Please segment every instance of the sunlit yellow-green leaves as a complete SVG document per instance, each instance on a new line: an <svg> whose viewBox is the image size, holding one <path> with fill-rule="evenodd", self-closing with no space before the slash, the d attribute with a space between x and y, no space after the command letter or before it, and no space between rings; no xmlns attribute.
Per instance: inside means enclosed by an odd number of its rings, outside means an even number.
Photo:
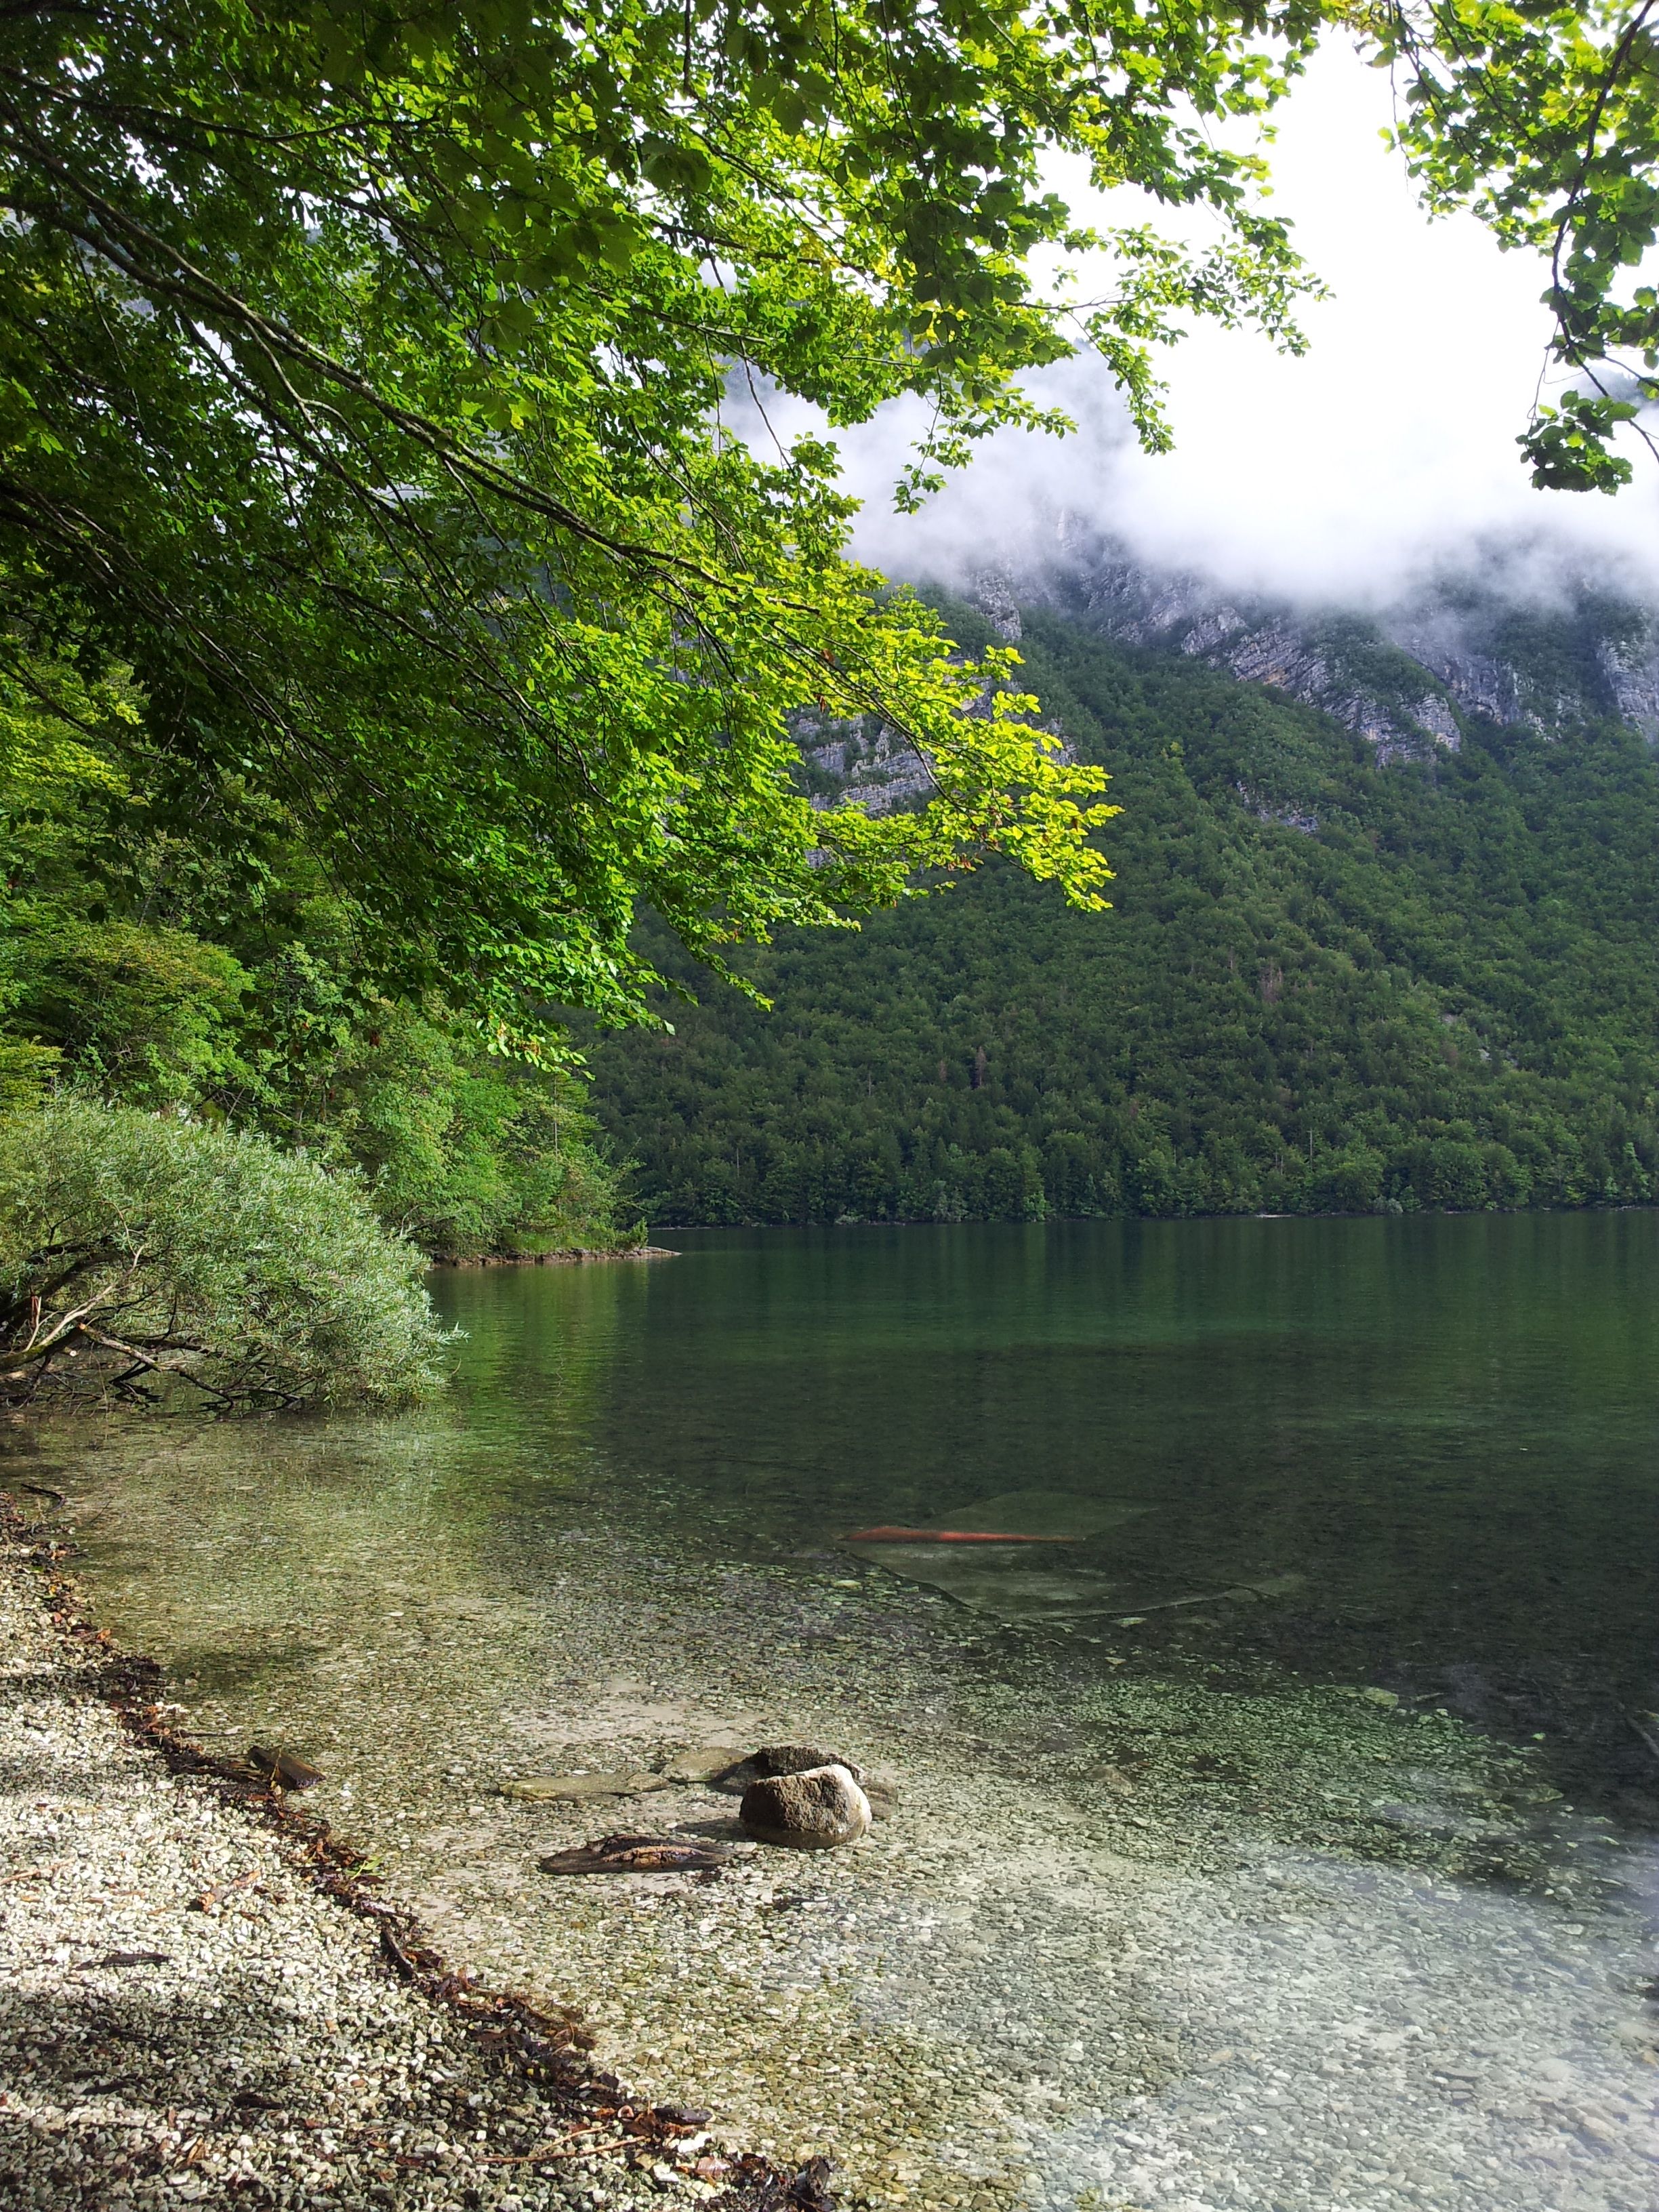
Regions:
<svg viewBox="0 0 1659 2212"><path fill-rule="evenodd" d="M519 1041L574 1004L630 1019L650 979L630 948L635 908L647 900L704 957L789 922L837 921L991 850L1008 853L1085 908L1101 898L1100 785L1029 726L1005 668L959 666L932 617L843 558L850 514L823 439L780 448L766 430L770 395L787 392L843 427L908 394L931 422L896 490L913 504L997 427L1060 428L1021 382L1030 368L1091 349L1150 446L1167 441L1153 357L1195 314L1256 322L1287 346L1303 272L1284 228L1254 202L1261 167L1237 129L1273 101L1340 10L1319 0L601 0L563 9L524 0L362 8L342 0L113 0L103 9L14 15L0 30L0 529L6 619L32 648L131 667L144 694L145 834L214 835L234 870L241 808L263 799L301 824L319 864L364 919L364 961L390 990L443 989ZM883 819L808 803L789 729L798 713L879 716L927 763L932 803ZM1457 87L1475 49L1524 70L1525 127L1575 128L1596 40L1568 51L1566 18L1467 8L1430 19L1425 38ZM1054 149L1084 157L1096 183L1215 213L1217 243L1197 252L1138 224L1099 241L1081 232L1042 170ZM1455 116L1412 145L1450 195L1505 169L1495 141L1460 141ZM1085 307L1034 281L1036 251L1088 252L1112 248L1120 281ZM1622 240L1646 219L1597 169L1592 189ZM1492 203L1488 219L1525 225L1525 205ZM1395 17L1365 32L1406 52ZM1573 252L1607 257L1588 228Z"/></svg>

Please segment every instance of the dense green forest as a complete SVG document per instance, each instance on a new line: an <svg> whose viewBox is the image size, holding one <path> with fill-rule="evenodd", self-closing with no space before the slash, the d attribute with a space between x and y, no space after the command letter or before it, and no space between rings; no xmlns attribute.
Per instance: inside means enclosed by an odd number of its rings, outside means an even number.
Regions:
<svg viewBox="0 0 1659 2212"><path fill-rule="evenodd" d="M1648 1200L1659 1175L1659 769L1640 738L1615 722L1589 720L1548 735L1468 724L1462 749L1378 766L1365 744L1323 715L1188 660L1122 651L1053 614L1026 617L1024 675L1083 759L1105 764L1123 812L1102 837L1116 872L1111 913L1085 914L1000 863L844 933L791 934L745 963L771 1011L680 964L698 1004L663 1003L672 1030L605 1038L592 1059L603 1116L636 1162L637 1192L654 1222L763 1223L1611 1204ZM952 609L951 625L972 647L978 618Z"/></svg>
<svg viewBox="0 0 1659 2212"><path fill-rule="evenodd" d="M48 1091L251 1130L360 1178L381 1219L433 1254L457 1257L610 1244L618 1236L614 1178L597 1150L581 1084L567 1066L518 1063L491 1053L478 1022L458 1016L437 988L401 998L386 995L364 972L365 915L337 890L282 809L234 789L199 795L189 833L151 823L147 703L124 671L87 683L70 663L48 671L16 653L0 678L0 1108L26 1108Z"/></svg>
<svg viewBox="0 0 1659 2212"><path fill-rule="evenodd" d="M1659 106L1638 29L1571 6L1421 23L1335 5L896 10L867 4L414 9L118 0L92 9L13 11L0 131L0 1119L21 1121L0 1238L0 1333L29 1382L61 1193L74 1187L111 1300L136 1206L94 1170L98 1112L161 1220L185 1224L174 1169L264 1194L266 1228L226 1200L215 1218L269 1246L337 1167L336 1203L441 1255L537 1251L619 1237L618 1199L568 1046L570 1023L624 1026L693 966L711 988L675 1031L599 1045L607 1113L660 1215L761 1219L1645 1196L1650 1020L1639 868L1651 806L1647 763L1616 730L1575 730L1556 748L1476 738L1456 762L1378 774L1329 727L1195 671L1133 665L1049 624L1030 667L1075 750L1051 745L983 625L952 653L933 610L849 557L854 508L832 437L749 438L733 396L781 391L840 432L907 398L926 427L896 466L896 505L912 511L994 430L1067 428L1029 373L1087 358L1149 453L1169 443L1155 360L1201 315L1299 352L1298 303L1317 292L1248 143L1329 32L1395 74L1401 147L1430 205L1470 208L1505 244L1554 254L1553 362L1590 384L1538 409L1521 440L1536 483L1610 489L1631 473L1600 362L1651 356L1659 308L1616 288L1659 235ZM826 805L796 742L808 717L892 732L918 804ZM1096 233L1051 188L1057 154L1091 187L1208 212L1204 245L1139 223ZM749 958L777 1014L744 1005L726 963ZM986 862L986 872L921 904L907 888ZM1086 303L1067 283L1104 253L1114 273ZM1116 913L1101 910L1105 852L1122 872Z"/></svg>

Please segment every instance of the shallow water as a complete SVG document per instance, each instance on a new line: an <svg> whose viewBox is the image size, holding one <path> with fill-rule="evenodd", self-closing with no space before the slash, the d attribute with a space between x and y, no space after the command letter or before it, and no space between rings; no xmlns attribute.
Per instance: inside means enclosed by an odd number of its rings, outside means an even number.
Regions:
<svg viewBox="0 0 1659 2212"><path fill-rule="evenodd" d="M735 2136L832 2153L870 2202L1240 2207L1643 2208L1659 2197L1650 1900L1659 1761L1658 1215L702 1233L656 1264L443 1274L435 1291L465 1336L454 1398L408 1419L228 1425L112 1419L12 1444L65 1488L96 1601L121 1638L161 1657L192 1727L231 1747L276 1735L327 1770L319 1803L425 1911L453 1958L586 2007L607 2060L653 2092L713 2105ZM686 1745L826 1739L898 1784L900 1808L854 1853L757 1855L720 1879L563 1882L537 1871L540 1852L607 1828L729 1824L731 1801L689 1789L588 1808L523 1806L498 1794L512 1776L657 1764ZM1034 1491L1078 1505L1076 1542L979 1554L843 1544L861 1526L935 1524Z"/></svg>

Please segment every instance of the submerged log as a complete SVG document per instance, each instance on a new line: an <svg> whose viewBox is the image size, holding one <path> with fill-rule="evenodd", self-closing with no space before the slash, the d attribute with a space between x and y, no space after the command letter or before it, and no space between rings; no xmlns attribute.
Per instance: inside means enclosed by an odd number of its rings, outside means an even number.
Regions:
<svg viewBox="0 0 1659 2212"><path fill-rule="evenodd" d="M544 1856L538 1863L541 1871L556 1875L628 1874L709 1870L726 1865L738 1855L736 1847L701 1839L659 1835L611 1834L580 1846Z"/></svg>

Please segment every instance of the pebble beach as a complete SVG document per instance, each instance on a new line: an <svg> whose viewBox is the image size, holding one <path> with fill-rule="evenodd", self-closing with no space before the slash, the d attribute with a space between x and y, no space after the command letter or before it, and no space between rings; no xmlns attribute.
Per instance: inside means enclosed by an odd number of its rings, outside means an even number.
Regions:
<svg viewBox="0 0 1659 2212"><path fill-rule="evenodd" d="M0 1559L0 2198L21 2209L211 2204L619 2211L671 2201L809 2208L818 2200L815 2176L782 2177L762 2162L711 2159L699 2116L639 2106L581 2056L581 2032L461 1984L450 2002L422 1987L447 1978L411 1923L349 1880L349 1853L324 1831L173 1738L106 1641L80 1621L51 1547L12 1524Z"/></svg>

